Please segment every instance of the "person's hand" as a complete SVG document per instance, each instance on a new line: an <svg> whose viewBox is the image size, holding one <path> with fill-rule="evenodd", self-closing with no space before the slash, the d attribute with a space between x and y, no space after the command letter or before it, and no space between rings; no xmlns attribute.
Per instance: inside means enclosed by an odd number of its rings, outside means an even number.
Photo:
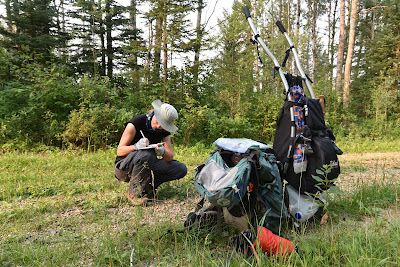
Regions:
<svg viewBox="0 0 400 267"><path fill-rule="evenodd" d="M134 144L135 148L135 150L138 150L144 148L148 145L148 141L149 142L147 138L141 138L138 142Z"/></svg>
<svg viewBox="0 0 400 267"><path fill-rule="evenodd" d="M165 153L165 148L162 144L158 144L156 148L155 147L155 152L157 156L163 156Z"/></svg>

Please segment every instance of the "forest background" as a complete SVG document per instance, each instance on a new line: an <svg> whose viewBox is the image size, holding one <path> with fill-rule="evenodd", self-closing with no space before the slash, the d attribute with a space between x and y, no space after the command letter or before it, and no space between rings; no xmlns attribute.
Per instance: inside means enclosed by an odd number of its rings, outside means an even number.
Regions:
<svg viewBox="0 0 400 267"><path fill-rule="evenodd" d="M295 1L271 0L234 1L232 7L227 6L218 22L218 32L207 27L208 19L204 13L205 8L212 9L216 1L196 0L132 0L125 6L114 0L3 0L1 4L5 10L0 25L0 144L3 151L44 146L91 149L116 147L124 127L123 123L134 115L146 112L151 107L150 103L157 98L172 104L178 109L180 117L177 123L180 130L174 134L173 143L191 145L200 142L209 144L219 137L245 137L270 143L273 138L276 117L285 97L283 85L279 78L273 78L273 63L259 47L262 64L257 57L257 49L250 41L252 33L243 13L243 6L248 6L265 42L281 63L289 46L275 24L278 19L282 22L295 44L305 71L312 80L315 96L324 95L326 99L326 121L336 135L347 140L374 139L398 139L400 134L400 94L399 65L400 43L400 6L398 0L299 0ZM292 54L284 69L296 74Z"/></svg>

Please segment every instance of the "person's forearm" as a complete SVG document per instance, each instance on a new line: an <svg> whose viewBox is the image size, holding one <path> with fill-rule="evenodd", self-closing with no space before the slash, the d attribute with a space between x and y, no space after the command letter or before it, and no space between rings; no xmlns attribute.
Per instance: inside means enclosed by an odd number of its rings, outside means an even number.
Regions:
<svg viewBox="0 0 400 267"><path fill-rule="evenodd" d="M163 159L167 162L169 162L173 160L173 152L167 152L163 155Z"/></svg>
<svg viewBox="0 0 400 267"><path fill-rule="evenodd" d="M131 145L127 146L118 146L117 151L117 155L120 156L125 156L134 151L135 150L135 146L134 145Z"/></svg>

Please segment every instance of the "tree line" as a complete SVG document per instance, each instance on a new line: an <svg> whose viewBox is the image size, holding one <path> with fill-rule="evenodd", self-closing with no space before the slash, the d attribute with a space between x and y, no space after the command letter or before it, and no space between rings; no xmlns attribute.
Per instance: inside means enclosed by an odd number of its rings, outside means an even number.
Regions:
<svg viewBox="0 0 400 267"><path fill-rule="evenodd" d="M277 20L281 21L296 45L303 67L310 78L316 95L324 95L327 101L326 120L335 133L342 136L378 138L399 136L400 123L399 94L400 13L398 0L299 0L295 1L273 0L235 0L232 7L227 7L218 23L218 33L212 33L205 10L212 10L217 0L131 0L127 6L113 0L5 0L1 3L5 10L0 23L0 105L1 144L3 148L12 148L17 144L42 144L63 147L106 147L117 143L123 129L123 123L132 116L146 111L154 99L159 98L174 105L179 110L178 132L174 134L176 143L191 144L198 142L210 143L219 137L245 137L268 142L273 139L275 120L284 99L282 81L273 77L272 68L273 64L261 48L251 44L251 31L243 13L243 6L248 6L265 42L279 60L283 60L289 47L275 24ZM292 55L288 58L285 68L289 73L297 73ZM179 67L173 64L174 58L180 58L182 63ZM215 55L211 59L204 55L211 50Z"/></svg>

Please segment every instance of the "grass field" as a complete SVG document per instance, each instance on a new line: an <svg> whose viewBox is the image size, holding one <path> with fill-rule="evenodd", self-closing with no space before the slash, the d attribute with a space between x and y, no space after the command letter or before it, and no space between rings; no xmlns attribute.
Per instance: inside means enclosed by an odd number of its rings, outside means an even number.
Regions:
<svg viewBox="0 0 400 267"><path fill-rule="evenodd" d="M194 168L204 162L212 148L199 145L191 148L175 147L177 159L187 164L189 172L184 179L161 185L158 202L147 207L133 207L126 198L127 184L118 182L113 175L114 150L92 152L48 150L19 153L4 153L0 155L0 266L240 266L400 266L399 191L400 153L395 149L399 144L382 144L370 143L368 147L376 147L367 153L361 153L355 145L339 144L346 154L340 157L342 173L338 182L340 193L334 195L329 206L329 219L326 225L304 225L301 232L286 227L282 233L297 245L299 251L286 258L272 257L262 253L259 258L253 257L246 258L240 254L232 254L232 249L226 245L228 238L236 233L224 224L221 235L217 235L214 226L207 229L181 232L186 215L193 210L200 197L193 184Z"/></svg>

